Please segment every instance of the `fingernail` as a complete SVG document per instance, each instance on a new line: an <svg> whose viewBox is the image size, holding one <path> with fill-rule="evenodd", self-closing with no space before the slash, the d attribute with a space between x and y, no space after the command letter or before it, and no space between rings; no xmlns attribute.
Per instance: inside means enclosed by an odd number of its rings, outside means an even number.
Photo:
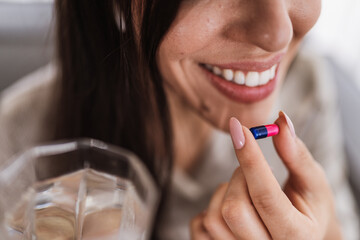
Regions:
<svg viewBox="0 0 360 240"><path fill-rule="evenodd" d="M232 117L229 124L230 126L230 132L235 149L240 149L244 146L245 142L245 139L244 134L242 129L242 125L240 123L236 118Z"/></svg>
<svg viewBox="0 0 360 240"><path fill-rule="evenodd" d="M281 111L279 112L283 114L285 118L291 134L294 139L296 135L295 131L294 126L291 120L287 115L285 112Z"/></svg>

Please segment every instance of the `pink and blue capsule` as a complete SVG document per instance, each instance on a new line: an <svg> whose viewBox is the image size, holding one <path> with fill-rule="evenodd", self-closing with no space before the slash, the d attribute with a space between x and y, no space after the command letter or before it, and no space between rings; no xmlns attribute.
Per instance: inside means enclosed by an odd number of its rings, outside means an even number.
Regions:
<svg viewBox="0 0 360 240"><path fill-rule="evenodd" d="M257 126L257 127L250 128L250 130L252 133L255 139L260 139L277 135L279 133L279 129L278 125L274 124L270 124L270 125Z"/></svg>

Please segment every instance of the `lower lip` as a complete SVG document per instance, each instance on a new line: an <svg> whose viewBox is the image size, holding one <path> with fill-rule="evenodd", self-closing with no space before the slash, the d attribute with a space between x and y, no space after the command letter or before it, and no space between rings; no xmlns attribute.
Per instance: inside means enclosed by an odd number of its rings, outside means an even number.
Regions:
<svg viewBox="0 0 360 240"><path fill-rule="evenodd" d="M276 85L276 81L278 73L278 66L276 70L275 77L268 82L267 84L255 87L249 87L245 85L239 85L232 82L226 80L216 75L203 67L201 67L206 74L210 79L213 85L217 90L230 99L238 102L245 103L252 103L260 101L264 99L270 95L274 90Z"/></svg>

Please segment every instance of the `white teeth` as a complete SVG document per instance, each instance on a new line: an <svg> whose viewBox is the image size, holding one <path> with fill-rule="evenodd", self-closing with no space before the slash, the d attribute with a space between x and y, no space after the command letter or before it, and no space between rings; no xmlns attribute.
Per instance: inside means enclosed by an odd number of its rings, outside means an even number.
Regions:
<svg viewBox="0 0 360 240"><path fill-rule="evenodd" d="M271 76L271 70L267 70L265 71L260 73L259 84L260 85L264 85L271 79L270 74Z"/></svg>
<svg viewBox="0 0 360 240"><path fill-rule="evenodd" d="M257 72L248 72L247 77L246 75L245 85L250 87L254 87L259 85L259 73Z"/></svg>
<svg viewBox="0 0 360 240"><path fill-rule="evenodd" d="M245 77L244 73L240 71L236 71L234 79L235 83L242 85L245 84Z"/></svg>
<svg viewBox="0 0 360 240"><path fill-rule="evenodd" d="M223 70L222 74L225 79L229 81L233 80L234 75L233 71L229 69L224 69L226 70Z"/></svg>
<svg viewBox="0 0 360 240"><path fill-rule="evenodd" d="M213 72L217 75L221 75L222 73L221 69L217 67L213 67Z"/></svg>
<svg viewBox="0 0 360 240"><path fill-rule="evenodd" d="M275 77L275 74L277 65L275 65L269 70L271 71L270 78L271 79Z"/></svg>
<svg viewBox="0 0 360 240"><path fill-rule="evenodd" d="M276 64L269 69L262 72L259 72L251 71L246 74L243 72L239 70L235 71L230 69L222 69L218 67L209 65L210 64L205 64L205 68L211 71L215 74L220 76L226 80L231 81L239 85L245 85L249 87L254 87L263 85L267 84L270 80L274 78L276 73L277 64Z"/></svg>

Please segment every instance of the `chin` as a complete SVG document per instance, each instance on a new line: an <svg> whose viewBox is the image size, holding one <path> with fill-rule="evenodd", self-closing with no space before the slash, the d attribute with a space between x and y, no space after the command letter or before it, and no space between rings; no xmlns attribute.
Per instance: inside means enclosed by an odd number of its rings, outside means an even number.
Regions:
<svg viewBox="0 0 360 240"><path fill-rule="evenodd" d="M217 129L225 132L229 132L229 121L231 117L235 117L240 121L242 125L248 128L260 125L268 124L269 119L273 105L277 96L275 91L272 95L260 102L244 105L242 105L231 103L226 107L221 108L221 110L210 109L208 112L200 111L201 117L213 127ZM209 112L215 113L209 116Z"/></svg>

